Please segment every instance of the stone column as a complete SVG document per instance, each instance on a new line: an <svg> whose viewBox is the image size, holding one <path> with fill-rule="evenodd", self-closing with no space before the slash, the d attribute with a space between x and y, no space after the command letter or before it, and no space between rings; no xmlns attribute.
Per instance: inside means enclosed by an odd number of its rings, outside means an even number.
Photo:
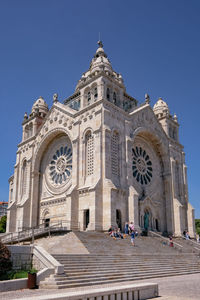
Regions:
<svg viewBox="0 0 200 300"><path fill-rule="evenodd" d="M129 222L134 222L135 228L139 228L139 207L138 198L139 196L135 189L134 190L133 186L130 186L129 189L128 206L128 214Z"/></svg>
<svg viewBox="0 0 200 300"><path fill-rule="evenodd" d="M35 226L37 226L39 222L39 201L39 187L40 177L40 173L36 171L33 171L31 174L31 189L30 193L31 197L30 202L30 227Z"/></svg>

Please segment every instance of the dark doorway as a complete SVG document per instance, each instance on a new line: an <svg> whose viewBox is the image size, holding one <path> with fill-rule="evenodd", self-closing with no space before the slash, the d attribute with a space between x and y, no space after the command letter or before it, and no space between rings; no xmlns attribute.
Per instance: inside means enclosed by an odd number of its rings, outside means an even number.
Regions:
<svg viewBox="0 0 200 300"><path fill-rule="evenodd" d="M122 229L122 224L121 215L121 211L117 209L116 212L116 221L118 228L120 228L121 231Z"/></svg>
<svg viewBox="0 0 200 300"><path fill-rule="evenodd" d="M45 228L49 227L50 223L50 218L46 218L44 222Z"/></svg>
<svg viewBox="0 0 200 300"><path fill-rule="evenodd" d="M87 210L85 210L85 228L86 230L90 221L90 214L89 209Z"/></svg>
<svg viewBox="0 0 200 300"><path fill-rule="evenodd" d="M155 220L156 230L159 231L158 219Z"/></svg>

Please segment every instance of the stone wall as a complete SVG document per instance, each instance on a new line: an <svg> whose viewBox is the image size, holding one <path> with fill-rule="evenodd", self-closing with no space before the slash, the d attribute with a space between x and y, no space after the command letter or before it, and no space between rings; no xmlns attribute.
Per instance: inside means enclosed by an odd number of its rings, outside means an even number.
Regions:
<svg viewBox="0 0 200 300"><path fill-rule="evenodd" d="M30 246L21 246L9 245L8 248L11 253L11 258L13 265L13 269L16 270L21 270L19 269L27 270L31 269L32 265L32 247Z"/></svg>

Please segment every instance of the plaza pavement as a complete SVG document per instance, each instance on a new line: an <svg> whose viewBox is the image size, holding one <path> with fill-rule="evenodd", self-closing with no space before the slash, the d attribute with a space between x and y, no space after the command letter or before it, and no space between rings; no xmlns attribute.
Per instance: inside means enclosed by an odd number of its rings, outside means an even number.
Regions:
<svg viewBox="0 0 200 300"><path fill-rule="evenodd" d="M141 283L143 282L156 283L160 284L159 285L159 297L153 299L168 300L200 300L200 273L198 274L184 275L160 278L156 278L147 280L143 280L137 281ZM70 291L85 290L94 288L94 286L91 287L63 289L55 290L48 290L42 289L30 290L26 289L17 291L5 292L0 293L0 300L6 300L23 299L30 300L31 297L35 297L33 298L36 299L40 296L49 295L55 295L64 293ZM122 282L121 285L125 285L131 282ZM113 285L119 286L119 282L115 284L111 284ZM108 283L107 285L100 285L103 286L109 287ZM134 283L137 283L135 280Z"/></svg>

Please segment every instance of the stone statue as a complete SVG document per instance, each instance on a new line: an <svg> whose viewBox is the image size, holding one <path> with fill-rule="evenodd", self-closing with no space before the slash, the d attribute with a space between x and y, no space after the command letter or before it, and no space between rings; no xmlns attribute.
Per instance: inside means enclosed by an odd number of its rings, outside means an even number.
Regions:
<svg viewBox="0 0 200 300"><path fill-rule="evenodd" d="M149 213L147 212L145 212L144 219L144 229L147 231L149 227Z"/></svg>
<svg viewBox="0 0 200 300"><path fill-rule="evenodd" d="M58 102L58 94L56 92L53 96L53 101L54 103Z"/></svg>
<svg viewBox="0 0 200 300"><path fill-rule="evenodd" d="M145 103L148 104L150 103L150 97L146 92L145 97Z"/></svg>

